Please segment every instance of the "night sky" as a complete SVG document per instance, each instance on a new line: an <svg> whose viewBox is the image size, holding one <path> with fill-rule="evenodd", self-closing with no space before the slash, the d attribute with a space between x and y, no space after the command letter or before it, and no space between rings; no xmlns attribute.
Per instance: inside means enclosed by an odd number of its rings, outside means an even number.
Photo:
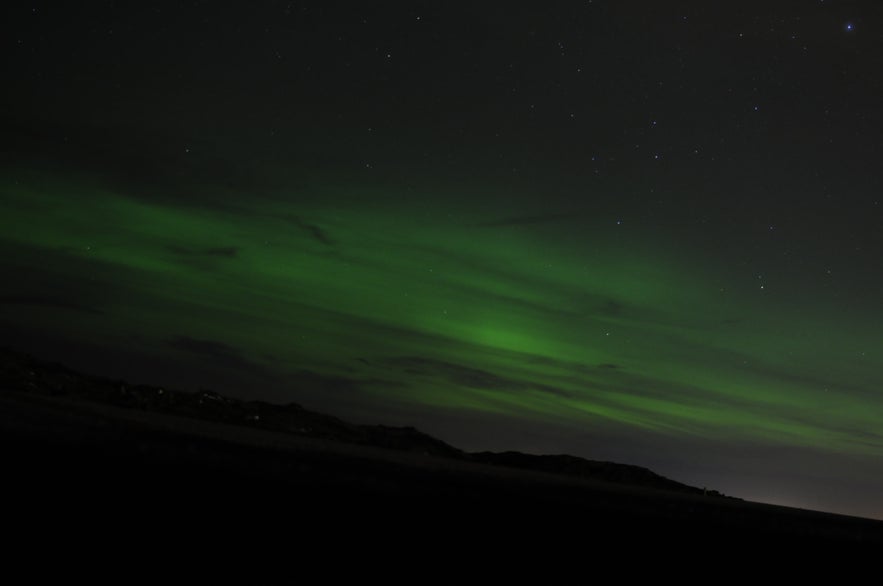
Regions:
<svg viewBox="0 0 883 586"><path fill-rule="evenodd" d="M883 2L833 1L314 2L6 2L2 8L4 88L0 95L0 343L99 374L193 390L207 388L244 398L301 404L354 422L414 426L463 449L562 453L644 466L679 481L751 500L883 518L883 59Z"/></svg>

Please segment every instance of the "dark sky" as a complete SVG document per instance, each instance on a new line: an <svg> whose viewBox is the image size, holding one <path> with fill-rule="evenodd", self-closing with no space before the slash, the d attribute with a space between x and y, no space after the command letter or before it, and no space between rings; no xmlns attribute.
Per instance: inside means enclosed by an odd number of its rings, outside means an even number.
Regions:
<svg viewBox="0 0 883 586"><path fill-rule="evenodd" d="M103 374L190 389L209 387L238 396L297 403L359 422L412 425L465 449L564 453L646 466L674 479L753 500L883 518L883 341L883 205L883 3L870 1L682 2L621 1L541 2L6 2L3 9L4 89L0 96L0 229L0 342Z"/></svg>

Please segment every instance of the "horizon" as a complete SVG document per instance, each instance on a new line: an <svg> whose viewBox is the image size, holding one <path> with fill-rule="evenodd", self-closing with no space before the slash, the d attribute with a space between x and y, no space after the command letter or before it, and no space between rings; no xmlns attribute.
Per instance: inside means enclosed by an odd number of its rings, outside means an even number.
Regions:
<svg viewBox="0 0 883 586"><path fill-rule="evenodd" d="M13 3L5 27L11 53L2 122L7 139L0 167L1 344L95 374L189 390L209 388L234 397L300 405L354 422L412 426L461 449L565 454L642 466L675 481L758 502L883 520L883 347L877 330L883 321L883 174L880 170L883 6L869 1L845 3L615 3L598 0L539 8L527 3L450 3L258 2L248 8L157 3L104 9Z"/></svg>
<svg viewBox="0 0 883 586"><path fill-rule="evenodd" d="M295 402L275 403L245 396L239 398L217 393L212 389L202 387L197 390L185 390L174 388L168 385L156 385L135 381L103 376L95 372L84 372L72 369L66 364L56 361L45 360L31 354L8 348L0 348L0 350L6 351L45 366L59 366L77 375L112 383L124 383L141 394L146 390L161 389L167 392L182 393L197 396L203 393L211 393L244 406L253 400L270 407L285 407L292 405L305 410L312 415L329 416L346 425L354 425L360 427L371 427L376 426L382 428L412 430L423 436L441 443L465 456L474 456L484 454L515 454L556 458L561 456L574 457L564 453L526 452L504 449L496 451L465 450L412 426L387 426L382 422L371 422L355 423L338 417L333 413L328 413L312 410ZM693 486L679 482L677 478L668 478L659 474L655 475L665 481L673 481L683 488L696 489L721 497L751 504L772 505L820 513L828 513L866 519L876 519L872 517L866 517L815 509L807 509L797 506L761 501L752 501L739 496L722 493L714 487L706 486ZM217 421L211 413L203 415L191 413L182 415L173 407L148 406L137 407L139 411L145 411L159 415L170 415L182 417L186 419L204 419L208 421ZM132 406L123 406L103 400L98 400L87 391L77 387L74 391L61 387L56 389L63 397L71 394L81 401L85 393L85 403L111 405L119 409L130 410ZM222 419L221 423L226 426L243 427L251 427L276 433L299 435L299 433L288 431L276 431L260 424L250 423L247 419L234 421ZM635 466L627 463L582 459L588 462L600 462L631 467ZM452 458L447 454L425 454L437 458ZM335 438L330 439L334 442L349 443L354 440ZM11 389L20 392L42 394L42 391ZM567 476L568 472L551 472L540 470L553 474L559 474ZM489 465L507 467L507 465L497 462ZM636 468L655 473L656 471L641 467ZM381 447L385 450L397 450L398 448ZM620 482L601 478L603 482ZM673 490L664 488L655 487L656 490ZM366 445L377 447L369 441ZM643 486L641 483L634 486ZM584 478L594 479L590 476Z"/></svg>

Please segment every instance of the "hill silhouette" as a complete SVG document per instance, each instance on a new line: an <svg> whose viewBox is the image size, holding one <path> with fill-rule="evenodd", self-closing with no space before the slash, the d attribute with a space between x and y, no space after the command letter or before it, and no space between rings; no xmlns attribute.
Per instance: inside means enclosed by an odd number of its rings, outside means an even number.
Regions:
<svg viewBox="0 0 883 586"><path fill-rule="evenodd" d="M668 479L642 467L608 462L592 461L571 455L535 455L509 451L500 453L467 453L412 427L352 424L330 415L309 410L295 403L276 405L261 401L245 401L225 396L209 390L187 392L143 384L133 385L123 381L80 373L61 364L43 361L9 349L1 349L0 354L0 385L3 389L23 391L40 395L88 401L144 411L176 415L291 434L501 466L699 494L721 495L716 491L709 492Z"/></svg>
<svg viewBox="0 0 883 586"><path fill-rule="evenodd" d="M624 559L678 558L685 555L734 560L737 552L751 551L751 561L792 550L804 560L809 552L869 552L883 546L883 522L753 503L684 485L639 467L560 455L542 456L518 453L467 453L410 427L354 424L300 407L234 399L209 391L184 392L84 374L10 350L0 352L0 460L3 464L6 511L3 526L15 538L7 559L29 559L28 572L71 575L71 563L109 571L121 564L144 573L154 569L164 577L172 566L190 568L190 578L233 577L232 568L246 566L245 581L259 583L278 576L340 576L349 572L385 575L408 567L408 581L450 569L522 576L528 567L547 577L583 570L587 559L598 565Z"/></svg>

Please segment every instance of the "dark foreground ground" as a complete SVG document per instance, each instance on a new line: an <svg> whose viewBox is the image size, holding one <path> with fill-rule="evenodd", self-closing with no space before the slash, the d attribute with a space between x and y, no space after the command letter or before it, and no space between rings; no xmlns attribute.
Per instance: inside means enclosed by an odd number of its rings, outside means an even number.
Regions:
<svg viewBox="0 0 883 586"><path fill-rule="evenodd" d="M343 576L388 576L419 583L444 574L452 582L479 572L492 576L595 574L612 570L621 577L651 573L659 576L701 574L712 560L717 573L730 574L765 559L796 565L803 571L845 555L871 562L883 551L882 522L718 498L613 484L337 442L66 399L14 392L0 393L0 427L2 452L4 559L31 574L129 581L145 575L175 576L174 584L189 574L200 580L219 576L243 583L269 583L284 577L322 576L330 583Z"/></svg>

